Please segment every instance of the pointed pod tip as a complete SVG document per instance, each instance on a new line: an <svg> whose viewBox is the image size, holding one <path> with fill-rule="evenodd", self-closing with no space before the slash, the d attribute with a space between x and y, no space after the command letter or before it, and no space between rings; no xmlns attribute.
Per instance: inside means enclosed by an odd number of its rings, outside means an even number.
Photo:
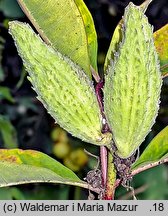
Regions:
<svg viewBox="0 0 168 216"><path fill-rule="evenodd" d="M123 152L122 150L120 151L118 150L115 152L117 156L118 156L123 159L126 159L132 156L136 151L137 150L132 151L132 149L126 148L125 148Z"/></svg>
<svg viewBox="0 0 168 216"><path fill-rule="evenodd" d="M17 25L21 23L22 22L20 22L16 20L14 21L10 21L8 22L9 28L12 28Z"/></svg>
<svg viewBox="0 0 168 216"><path fill-rule="evenodd" d="M9 21L8 23L9 29L9 33L11 33L11 31L15 25L16 21Z"/></svg>
<svg viewBox="0 0 168 216"><path fill-rule="evenodd" d="M135 3L131 2L129 3L127 7L130 8L137 8L141 10L145 13L149 6L152 2L154 0L147 0L145 1L139 6L133 4Z"/></svg>
<svg viewBox="0 0 168 216"><path fill-rule="evenodd" d="M8 23L9 27L9 32L13 37L13 34L12 33L17 31L19 26L20 28L23 24L24 26L24 23L17 21L11 21Z"/></svg>

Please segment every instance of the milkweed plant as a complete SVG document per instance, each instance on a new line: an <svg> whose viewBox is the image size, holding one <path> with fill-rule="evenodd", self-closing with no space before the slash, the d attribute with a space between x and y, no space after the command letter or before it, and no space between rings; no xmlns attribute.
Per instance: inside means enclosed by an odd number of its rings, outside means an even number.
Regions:
<svg viewBox="0 0 168 216"><path fill-rule="evenodd" d="M107 53L104 65L104 77L99 77L97 63L97 36L92 16L82 0L17 0L21 7L34 26L36 31L28 24L17 21L9 21L9 32L12 36L19 54L28 73L28 78L38 98L50 114L60 126L74 136L90 144L100 146L100 162L96 168L88 172L86 177L83 181L69 169L54 159L38 151L15 149L8 150L6 149L0 150L0 187L20 184L38 182L45 182L67 184L85 188L90 191L89 199L93 198L91 192L97 193L99 199L115 199L115 188L121 185L133 191L130 183L133 176L147 169L168 161L168 127L164 128L148 145L140 156L138 149L153 126L159 109L162 81L167 75L165 48L162 42L162 36L168 32L168 26L166 25L157 31L153 33L153 27L149 23L145 13L150 1L146 1L139 7L130 2L126 8L122 19L117 26L112 37L111 43Z"/></svg>

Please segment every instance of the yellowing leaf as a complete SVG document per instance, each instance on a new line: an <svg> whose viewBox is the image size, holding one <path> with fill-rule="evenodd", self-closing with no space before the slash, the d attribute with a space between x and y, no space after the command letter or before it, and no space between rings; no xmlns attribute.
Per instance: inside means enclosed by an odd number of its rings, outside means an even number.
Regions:
<svg viewBox="0 0 168 216"><path fill-rule="evenodd" d="M154 33L154 39L156 48L159 55L160 63L161 67L161 71L163 75L163 76L167 76L165 75L168 74L168 24L167 24L160 29Z"/></svg>
<svg viewBox="0 0 168 216"><path fill-rule="evenodd" d="M87 184L79 179L76 174L60 163L48 156L42 153L36 151L28 150L21 150L17 149L7 150L1 149L0 152L0 187L29 183L43 182L50 183L60 183L67 184L84 187L87 187Z"/></svg>

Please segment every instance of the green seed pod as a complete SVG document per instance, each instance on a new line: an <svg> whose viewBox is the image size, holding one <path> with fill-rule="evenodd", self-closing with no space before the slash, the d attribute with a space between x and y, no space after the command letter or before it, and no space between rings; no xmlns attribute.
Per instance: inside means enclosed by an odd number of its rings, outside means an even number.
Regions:
<svg viewBox="0 0 168 216"><path fill-rule="evenodd" d="M45 44L33 31L29 25L14 21L15 22L10 22L9 27L10 32L14 39L19 53L23 60L25 67L29 74L29 79L38 95L38 99L42 102L45 107L58 124L73 135L87 142L98 145L105 145L110 143L111 139L111 134L101 134L102 120L98 104L93 85L85 73L69 59Z"/></svg>
<svg viewBox="0 0 168 216"><path fill-rule="evenodd" d="M114 141L118 150L117 153L121 158L126 158L132 155L143 141L153 125L158 112L161 87L162 82L161 77L160 68L156 51L153 40L153 30L142 10L138 7L130 3L125 12L123 19L124 23L122 33L122 41L119 48L119 51L115 53L115 57L108 67L107 75L105 79L104 95L105 95L104 103L105 107L105 112L110 127L112 131Z"/></svg>

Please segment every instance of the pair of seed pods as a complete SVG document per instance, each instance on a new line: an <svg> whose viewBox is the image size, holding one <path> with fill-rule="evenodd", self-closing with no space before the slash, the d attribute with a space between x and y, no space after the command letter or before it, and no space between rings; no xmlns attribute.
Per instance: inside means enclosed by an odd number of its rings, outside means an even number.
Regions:
<svg viewBox="0 0 168 216"><path fill-rule="evenodd" d="M127 7L123 19L122 40L119 45L118 49L108 65L105 78L104 95L104 111L107 121L112 133L102 133L102 117L92 81L90 79L82 69L71 60L58 51L45 44L39 36L33 31L29 25L16 21L10 22L9 28L25 67L29 74L29 79L38 95L38 98L58 124L73 135L86 142L101 146L102 144L110 148L113 139L117 148L116 154L122 158L126 158L132 155L143 141L153 125L158 112L161 87L162 82L158 58L154 44L153 37L153 30L142 10L131 3Z"/></svg>

